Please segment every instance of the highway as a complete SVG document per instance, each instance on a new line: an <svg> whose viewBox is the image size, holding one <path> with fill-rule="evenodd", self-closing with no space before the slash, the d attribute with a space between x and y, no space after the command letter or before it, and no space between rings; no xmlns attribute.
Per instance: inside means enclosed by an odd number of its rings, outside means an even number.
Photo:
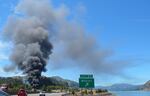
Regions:
<svg viewBox="0 0 150 96"><path fill-rule="evenodd" d="M65 93L45 93L46 96L63 96L61 95ZM28 96L39 96L39 94L28 94ZM16 95L11 95L14 96L18 96Z"/></svg>

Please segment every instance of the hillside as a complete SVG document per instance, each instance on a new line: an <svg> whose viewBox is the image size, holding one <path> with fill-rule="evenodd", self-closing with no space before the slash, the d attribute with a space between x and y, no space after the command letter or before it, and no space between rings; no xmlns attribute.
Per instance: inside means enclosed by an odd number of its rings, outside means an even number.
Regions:
<svg viewBox="0 0 150 96"><path fill-rule="evenodd" d="M143 85L142 90L149 91L150 91L150 80L148 81Z"/></svg>
<svg viewBox="0 0 150 96"><path fill-rule="evenodd" d="M112 91L131 91L140 90L143 85L135 85L122 83L120 84L114 84L110 86L99 86L95 88L97 88L106 89Z"/></svg>
<svg viewBox="0 0 150 96"><path fill-rule="evenodd" d="M57 76L51 77L47 77L43 76L41 79L41 84L45 86L57 86L72 87L78 87L78 83L74 81L68 80L62 78ZM23 85L25 82L25 77L16 76L14 77L0 77L0 84L7 84L15 86Z"/></svg>
<svg viewBox="0 0 150 96"><path fill-rule="evenodd" d="M78 87L78 83L77 82L65 79L62 78L58 76L54 76L52 77L43 77L43 81L42 79L43 83L41 84L48 85L61 86L74 87Z"/></svg>
<svg viewBox="0 0 150 96"><path fill-rule="evenodd" d="M65 79L62 78L58 76L54 76L50 78L53 79L56 81L63 82L67 82L67 83L69 87L78 87L78 83L77 82Z"/></svg>

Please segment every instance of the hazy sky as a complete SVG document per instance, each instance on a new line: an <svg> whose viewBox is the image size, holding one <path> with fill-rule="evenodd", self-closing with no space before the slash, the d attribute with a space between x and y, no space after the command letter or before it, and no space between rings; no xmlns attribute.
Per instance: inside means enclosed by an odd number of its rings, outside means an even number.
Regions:
<svg viewBox="0 0 150 96"><path fill-rule="evenodd" d="M104 49L112 50L113 54L111 57L112 60L122 60L127 63L124 67L123 71L119 72L122 74L113 74L98 73L94 75L95 79L97 85L109 85L115 83L124 83L141 84L145 82L150 79L149 77L150 71L149 72L150 64L150 46L148 42L150 41L150 11L149 13L150 7L150 0L51 0L51 4L56 8L62 5L66 6L69 11L68 15L67 20L69 20L74 17L77 23L81 24L87 34L92 35L96 39L99 46ZM52 76L60 76L64 78L73 80L78 81L78 78L81 73L90 73L88 70L82 71L82 68L74 67L70 67L54 69L51 66L51 58L47 67L47 72L43 75ZM12 62L8 59L10 54L11 54L11 50L13 46L11 42L7 42L3 40L3 36L1 34L0 41L0 61L1 67L0 72L0 76L9 76L20 75L21 73L20 71L10 72L8 73L3 71L3 66L7 66ZM14 13L15 7L18 4L19 0L0 0L0 32L2 32L3 28L7 21L8 17ZM118 69L113 69L116 70Z"/></svg>

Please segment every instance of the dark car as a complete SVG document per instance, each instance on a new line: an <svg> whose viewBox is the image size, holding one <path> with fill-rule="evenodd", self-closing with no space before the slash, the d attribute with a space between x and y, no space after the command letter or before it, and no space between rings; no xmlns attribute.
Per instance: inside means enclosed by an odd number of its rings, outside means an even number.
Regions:
<svg viewBox="0 0 150 96"><path fill-rule="evenodd" d="M11 96L5 92L1 90L0 91L0 96Z"/></svg>

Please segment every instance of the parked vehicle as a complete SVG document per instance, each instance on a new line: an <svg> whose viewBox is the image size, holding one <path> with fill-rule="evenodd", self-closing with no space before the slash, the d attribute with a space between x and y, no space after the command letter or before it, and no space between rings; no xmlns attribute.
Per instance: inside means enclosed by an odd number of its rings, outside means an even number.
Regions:
<svg viewBox="0 0 150 96"><path fill-rule="evenodd" d="M46 96L44 92L40 92L39 95L40 96Z"/></svg>
<svg viewBox="0 0 150 96"><path fill-rule="evenodd" d="M0 96L11 96L9 94L1 90L0 91Z"/></svg>

